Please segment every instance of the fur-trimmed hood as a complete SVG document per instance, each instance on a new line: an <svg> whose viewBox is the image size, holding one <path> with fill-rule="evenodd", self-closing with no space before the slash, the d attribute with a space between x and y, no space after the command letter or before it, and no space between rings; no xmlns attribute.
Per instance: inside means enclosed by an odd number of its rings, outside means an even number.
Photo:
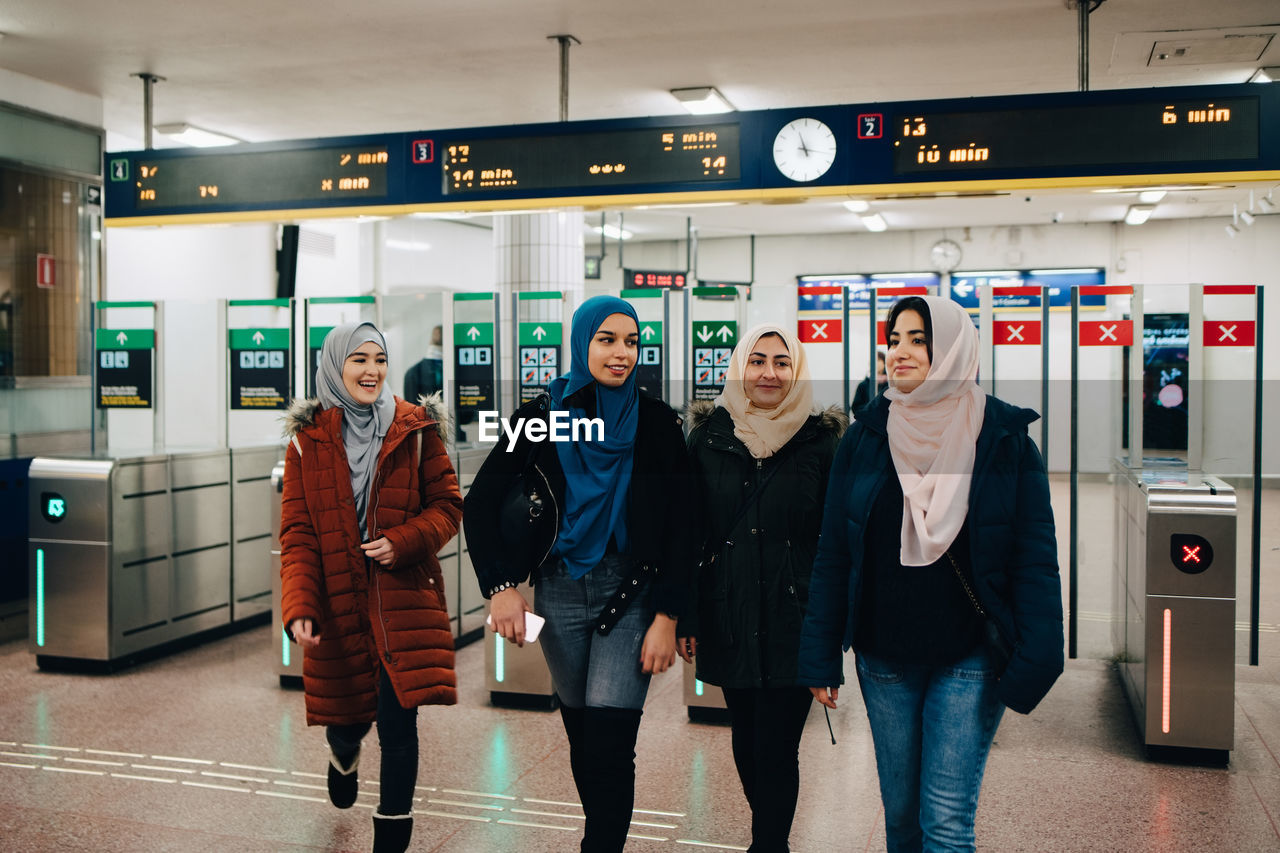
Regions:
<svg viewBox="0 0 1280 853"><path fill-rule="evenodd" d="M314 425L316 414L323 408L318 398L294 398L281 419L284 425L283 432L285 439L290 439L305 428ZM438 391L429 396L419 396L417 404L425 410L425 416L435 427L442 439L447 445L452 432L450 428L451 416L444 403L441 391Z"/></svg>
<svg viewBox="0 0 1280 853"><path fill-rule="evenodd" d="M810 414L810 418L806 425L814 423L818 431L834 433L839 438L849 426L848 415L839 406L833 405ZM690 433L709 422L717 407L713 401L703 400L695 400L688 404L685 411L686 424Z"/></svg>

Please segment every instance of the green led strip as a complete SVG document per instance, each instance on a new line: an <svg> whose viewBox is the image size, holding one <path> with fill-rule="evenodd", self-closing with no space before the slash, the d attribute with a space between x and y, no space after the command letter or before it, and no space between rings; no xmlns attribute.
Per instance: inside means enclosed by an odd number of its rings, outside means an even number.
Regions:
<svg viewBox="0 0 1280 853"><path fill-rule="evenodd" d="M699 680L695 679L695 695L701 697L704 693L704 687L703 683Z"/></svg>
<svg viewBox="0 0 1280 853"><path fill-rule="evenodd" d="M501 635L495 633L495 652L494 656L495 666L495 680L500 683L504 682L505 674L504 658L505 654L504 650L505 642Z"/></svg>
<svg viewBox="0 0 1280 853"><path fill-rule="evenodd" d="M45 644L44 635L44 603L45 599L44 586L44 549L36 548L36 638L37 646L42 648Z"/></svg>
<svg viewBox="0 0 1280 853"><path fill-rule="evenodd" d="M290 639L286 630L282 629L283 640L282 645L282 663L285 668L290 667Z"/></svg>

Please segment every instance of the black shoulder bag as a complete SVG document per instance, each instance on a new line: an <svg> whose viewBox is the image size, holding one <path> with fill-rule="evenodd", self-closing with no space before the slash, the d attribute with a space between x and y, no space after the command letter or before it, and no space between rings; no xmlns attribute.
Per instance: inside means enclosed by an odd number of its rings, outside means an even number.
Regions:
<svg viewBox="0 0 1280 853"><path fill-rule="evenodd" d="M508 554L517 555L526 577L540 564L554 543L558 525L558 513L555 508L555 501L549 490L549 485L535 463L539 444L531 442L531 447L519 472L506 489L499 507L499 534Z"/></svg>
<svg viewBox="0 0 1280 853"><path fill-rule="evenodd" d="M1001 633L997 625L982 607L964 576L957 562L948 549L945 554L952 565L956 575L975 610L982 619L984 644L991 651L1001 674L1006 669L1012 657L1013 649Z"/></svg>

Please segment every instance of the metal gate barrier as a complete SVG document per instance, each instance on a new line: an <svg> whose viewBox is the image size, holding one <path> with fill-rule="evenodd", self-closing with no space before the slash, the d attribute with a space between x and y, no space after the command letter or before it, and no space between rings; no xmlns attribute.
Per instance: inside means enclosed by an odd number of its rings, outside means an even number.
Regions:
<svg viewBox="0 0 1280 853"><path fill-rule="evenodd" d="M1149 755L1158 756L1173 749L1203 751L1205 758L1225 763L1233 746L1236 582L1236 495L1232 487L1215 477L1190 471L1173 460L1146 460L1143 468L1129 468L1127 459L1117 459L1112 467L1116 477L1116 551L1117 613L1124 615L1116 624L1121 680Z"/></svg>

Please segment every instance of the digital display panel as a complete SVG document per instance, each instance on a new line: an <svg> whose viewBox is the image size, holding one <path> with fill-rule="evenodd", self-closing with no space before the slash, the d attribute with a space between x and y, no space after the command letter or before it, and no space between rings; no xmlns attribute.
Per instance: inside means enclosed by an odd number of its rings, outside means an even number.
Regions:
<svg viewBox="0 0 1280 853"><path fill-rule="evenodd" d="M446 196L472 195L498 191L590 188L636 184L737 181L740 177L740 127L734 123L695 126L663 127L582 133L571 135L460 140L442 146L443 191Z"/></svg>
<svg viewBox="0 0 1280 853"><path fill-rule="evenodd" d="M1259 103L1256 96L1197 100L1154 100L1141 103L1109 104L984 111L904 114L893 116L889 134L894 140L894 174L903 175L962 171L1157 163L1256 160L1260 150Z"/></svg>
<svg viewBox="0 0 1280 853"><path fill-rule="evenodd" d="M387 168L390 157L387 145L348 145L300 150L193 155L178 157L154 157L140 156L134 157L136 208L213 207L269 204L282 206L294 202L318 202L349 198L366 200L386 197L388 190Z"/></svg>

